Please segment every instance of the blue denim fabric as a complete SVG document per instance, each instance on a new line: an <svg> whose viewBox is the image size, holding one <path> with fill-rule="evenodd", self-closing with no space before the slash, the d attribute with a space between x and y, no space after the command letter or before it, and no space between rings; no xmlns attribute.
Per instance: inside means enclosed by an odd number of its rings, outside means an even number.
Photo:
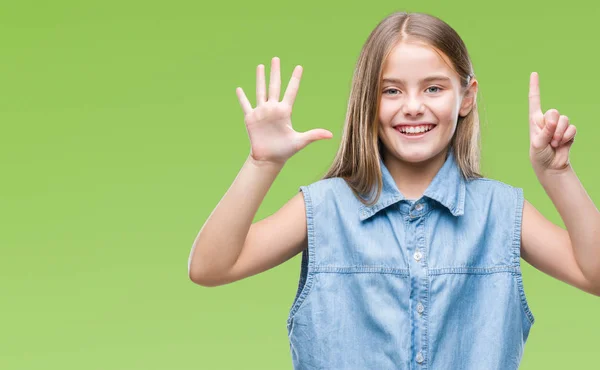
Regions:
<svg viewBox="0 0 600 370"><path fill-rule="evenodd" d="M362 205L342 178L330 178L300 187L305 200L309 247L302 252L299 286L288 316L287 327L294 369L353 369L509 370L518 368L534 318L525 297L520 266L520 241L523 200L523 190L487 178L465 181L451 151L444 164L422 196L416 200L406 199L400 192L384 163L380 161L383 178L382 193L377 203L370 207Z"/></svg>

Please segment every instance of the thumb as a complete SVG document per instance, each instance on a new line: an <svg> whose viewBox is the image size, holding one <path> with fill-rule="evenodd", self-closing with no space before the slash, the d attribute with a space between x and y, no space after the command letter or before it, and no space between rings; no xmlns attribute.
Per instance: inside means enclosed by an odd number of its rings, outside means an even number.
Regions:
<svg viewBox="0 0 600 370"><path fill-rule="evenodd" d="M333 135L330 131L322 129L314 129L306 132L300 133L301 143L300 149L315 141L323 139L329 139L333 137Z"/></svg>

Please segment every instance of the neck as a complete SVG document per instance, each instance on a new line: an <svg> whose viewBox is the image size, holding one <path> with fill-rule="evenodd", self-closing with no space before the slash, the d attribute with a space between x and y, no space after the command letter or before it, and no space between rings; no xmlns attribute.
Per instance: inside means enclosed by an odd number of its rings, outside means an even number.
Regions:
<svg viewBox="0 0 600 370"><path fill-rule="evenodd" d="M413 200L419 199L423 194L433 179L445 162L448 152L447 148L437 155L425 161L416 163L407 162L390 155L383 154L383 161L385 165L394 179L396 185L405 198Z"/></svg>

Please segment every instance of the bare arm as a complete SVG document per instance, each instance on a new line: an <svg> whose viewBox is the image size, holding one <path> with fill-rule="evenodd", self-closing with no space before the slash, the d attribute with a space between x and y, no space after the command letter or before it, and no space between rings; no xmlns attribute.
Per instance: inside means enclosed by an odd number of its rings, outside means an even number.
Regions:
<svg viewBox="0 0 600 370"><path fill-rule="evenodd" d="M280 103L280 58L274 57L272 63L269 93L267 98L263 64L257 67L257 107L253 108L241 88L235 89L244 113L244 119L251 145L251 152L233 183L204 224L194 242L188 261L188 274L191 280L201 285L208 286L222 285L260 272L277 265L297 254L306 244L306 225L303 197L299 193L275 214L254 224L252 222L259 207L277 175L289 158L312 142L333 137L330 131L322 129L315 129L300 133L292 129L291 118L292 108L298 89L303 68L297 66L294 70L283 99Z"/></svg>
<svg viewBox="0 0 600 370"><path fill-rule="evenodd" d="M226 273L218 284L224 284L236 281L262 272L272 268L288 260L307 248L307 227L303 193L298 193L285 204L285 205L272 215L252 225L239 258L231 269Z"/></svg>
<svg viewBox="0 0 600 370"><path fill-rule="evenodd" d="M240 254L255 215L266 194L283 166L269 163L260 163L248 157L233 183L223 197L204 224L194 242L188 263L188 273L191 280L200 283L208 278L221 275L232 267Z"/></svg>
<svg viewBox="0 0 600 370"><path fill-rule="evenodd" d="M524 201L523 218L522 222L521 255L524 260L537 269L555 278L590 294L600 296L600 290L597 285L585 275L576 258L569 234L566 230L554 224L547 219L532 205L528 201Z"/></svg>
<svg viewBox="0 0 600 370"><path fill-rule="evenodd" d="M600 295L600 213L580 182L571 165L569 158L569 153L576 134L576 127L569 123L568 117L560 114L558 110L552 109L542 113L541 105L538 74L534 72L530 77L529 105L530 109L529 121L530 131L530 158L536 176L559 213L566 227L566 231L552 224L536 212L527 203L524 212L524 227L529 227L533 230L524 230L524 252L532 261L554 276L592 294ZM533 235L539 232L545 233L543 237ZM541 228L547 225L547 231Z"/></svg>
<svg viewBox="0 0 600 370"><path fill-rule="evenodd" d="M270 269L290 259L307 247L307 230L304 201L302 193L298 193L274 214L251 225L241 251L238 257L231 267L216 271L212 274L205 275L194 281L200 285L211 287L222 285L234 282Z"/></svg>

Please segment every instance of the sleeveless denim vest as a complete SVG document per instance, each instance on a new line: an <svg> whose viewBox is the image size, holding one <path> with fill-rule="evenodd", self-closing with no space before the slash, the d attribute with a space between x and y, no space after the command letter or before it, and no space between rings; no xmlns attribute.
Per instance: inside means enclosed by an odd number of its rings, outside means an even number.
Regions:
<svg viewBox="0 0 600 370"><path fill-rule="evenodd" d="M520 242L523 201L523 190L488 178L465 181L451 151L421 198L414 200L406 199L398 189L389 171L380 159L383 182L382 193L377 203L369 208L359 201L342 178L329 178L301 187L306 207L308 247L302 253L299 285L286 323L293 365L296 370L318 369L385 370L392 369L509 370L518 368L534 318L525 297L520 266Z"/></svg>

